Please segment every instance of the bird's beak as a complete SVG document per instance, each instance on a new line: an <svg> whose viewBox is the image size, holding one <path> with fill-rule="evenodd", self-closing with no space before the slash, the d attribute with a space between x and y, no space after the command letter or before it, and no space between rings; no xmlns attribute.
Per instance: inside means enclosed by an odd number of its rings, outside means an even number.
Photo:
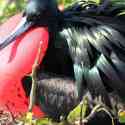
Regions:
<svg viewBox="0 0 125 125"><path fill-rule="evenodd" d="M27 18L25 17L24 16L21 20L21 21L17 26L13 32L8 36L7 35L7 39L6 37L4 41L3 39L3 41L0 45L0 50L1 50L11 43L16 39L16 37L20 36L22 33L26 32L29 28L33 26L33 23L31 22L27 22Z"/></svg>

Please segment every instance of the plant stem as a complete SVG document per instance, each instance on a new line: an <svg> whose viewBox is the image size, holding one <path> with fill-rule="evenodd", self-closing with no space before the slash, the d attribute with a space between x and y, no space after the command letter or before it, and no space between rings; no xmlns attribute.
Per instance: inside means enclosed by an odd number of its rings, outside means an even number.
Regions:
<svg viewBox="0 0 125 125"><path fill-rule="evenodd" d="M36 58L34 63L32 67L32 75L31 73L32 81L32 85L30 95L30 101L28 109L29 112L31 112L35 102L36 92L36 86L37 82L36 84L37 79L36 78L37 72L37 68L39 64L39 60L41 52L41 45L39 45L39 46Z"/></svg>

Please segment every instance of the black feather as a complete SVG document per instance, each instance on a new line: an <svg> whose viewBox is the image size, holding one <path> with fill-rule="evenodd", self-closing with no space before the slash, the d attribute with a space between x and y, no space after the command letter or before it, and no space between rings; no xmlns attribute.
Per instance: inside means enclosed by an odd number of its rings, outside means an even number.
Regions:
<svg viewBox="0 0 125 125"><path fill-rule="evenodd" d="M61 54L64 51L63 47L58 47L64 45L60 42L60 38L57 43L55 41L58 35L59 35L64 43L67 42L64 46L64 49L66 46L66 52L68 56L66 59L64 52L63 54L62 61L57 53L57 56L55 51L52 58L56 57L60 59L63 63L61 63L64 67L67 66L63 64L66 60L71 57L72 58L72 62L74 66L74 75L77 89L76 96L78 93L78 100L81 100L84 92L89 91L94 99L99 96L102 98L101 103L105 103L105 105L110 106L111 100L110 93L115 93L120 99L123 105L125 101L125 83L124 85L125 77L125 71L124 73L125 65L125 15L118 15L125 9L125 5L114 5L109 1L104 1L99 5L92 2L88 2L81 0L81 2L77 2L70 7L61 12L57 8L57 4L51 1L54 4L49 4L48 0L46 1L38 0L38 3L42 1L45 6L43 7L39 6L37 11L27 11L30 13L29 20L35 22L35 26L43 26L45 25L49 27L50 36L54 36L52 42L48 51L48 56L51 62L51 53L54 48L59 48ZM68 96L65 93L61 100L57 95L63 91L65 86L69 86L65 80L65 84L50 84L47 86L47 90L50 94L49 98L53 96L53 100L57 102L56 105L58 109L62 107L57 106L61 104L62 100ZM52 118L54 109L49 109L52 114ZM40 11L40 18L37 18L38 15L38 11ZM45 10L49 11L49 15L45 13ZM44 64L51 64L44 60ZM56 67L56 63L52 61L55 67ZM42 85L40 89L45 89ZM67 106L71 104L66 103L66 107ZM60 73L65 72L59 70ZM70 91L66 89L66 93ZM53 95L55 89L55 97ZM44 107L47 112L49 111ZM33 17L35 13L35 18ZM49 68L54 70L54 68ZM74 84L70 81L72 85ZM58 113L56 115L58 118ZM70 52L70 56L69 58L69 54ZM68 98L72 98L70 96Z"/></svg>
<svg viewBox="0 0 125 125"><path fill-rule="evenodd" d="M50 74L40 73L38 78L37 85L37 98L36 96L37 102L41 108L49 117L53 118L53 120L60 121L61 116L62 116L66 119L70 111L79 103L77 95L75 83L73 79L71 79L64 77L60 77L57 75Z"/></svg>
<svg viewBox="0 0 125 125"><path fill-rule="evenodd" d="M104 103L110 107L110 97L108 96L109 90L111 91L115 91L123 101L122 104L125 100L125 94L124 89L125 91L124 77L125 51L125 28L124 30L125 24L124 25L125 20L124 15L118 17L118 13L125 7L123 6L117 6L117 7L110 3L104 5L104 10L106 11L100 11L100 10L103 5L102 3L102 6L96 5L92 2L90 7L88 3L88 9L84 8L86 5L85 1L83 1L82 4L77 4L64 11L64 20L62 29L60 33L67 41L72 59L74 63L74 68L77 64L77 68L75 68L74 69L78 92L79 97L83 94L82 92L88 89L91 93L93 97L98 97L98 95L101 95L103 104ZM97 12L93 10L93 6L95 7L94 9L98 10L98 14ZM86 89L81 92L81 88ZM109 89L106 88L111 88Z"/></svg>

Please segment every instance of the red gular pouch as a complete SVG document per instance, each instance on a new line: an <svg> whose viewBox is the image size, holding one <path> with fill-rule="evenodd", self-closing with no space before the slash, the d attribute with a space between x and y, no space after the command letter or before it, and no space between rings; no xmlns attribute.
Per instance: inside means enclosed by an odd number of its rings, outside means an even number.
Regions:
<svg viewBox="0 0 125 125"><path fill-rule="evenodd" d="M31 28L26 32L19 36L16 40L6 47L4 49L0 50L0 109L6 108L5 109L10 111L14 116L19 116L17 115L22 114L28 111L29 98L26 95L22 85L21 80L24 76L32 72L32 65L33 65L38 52L38 48L41 47L41 51L39 63L41 63L44 56L46 52L48 46L48 42L49 36L47 27L36 27L32 28ZM6 22L0 26L0 43L14 30L19 23L22 17L22 14L19 14L12 17ZM42 117L43 115L42 111L36 106L34 106L33 111L34 115L37 117Z"/></svg>

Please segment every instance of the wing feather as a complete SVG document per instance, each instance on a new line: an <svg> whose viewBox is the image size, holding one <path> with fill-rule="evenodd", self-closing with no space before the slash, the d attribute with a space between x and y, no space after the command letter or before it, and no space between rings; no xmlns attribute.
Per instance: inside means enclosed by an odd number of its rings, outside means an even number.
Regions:
<svg viewBox="0 0 125 125"><path fill-rule="evenodd" d="M125 67L125 37L123 33L122 33L118 30L112 27L107 25L103 25L89 26L83 24L83 27L75 26L70 27L66 29L64 35L63 33L64 37L66 32L68 45L69 45L70 52L72 56L72 59L80 65L83 70L86 69L89 71L86 75L83 71L83 75L88 77L89 81L88 84L91 83L95 88L99 86L103 88L104 86L103 75L100 76L99 72L101 72L105 75L104 77L108 79L106 85L109 86L121 96L125 96L125 91L124 93L125 87L124 79L125 73L124 71ZM98 90L100 93L99 89Z"/></svg>

